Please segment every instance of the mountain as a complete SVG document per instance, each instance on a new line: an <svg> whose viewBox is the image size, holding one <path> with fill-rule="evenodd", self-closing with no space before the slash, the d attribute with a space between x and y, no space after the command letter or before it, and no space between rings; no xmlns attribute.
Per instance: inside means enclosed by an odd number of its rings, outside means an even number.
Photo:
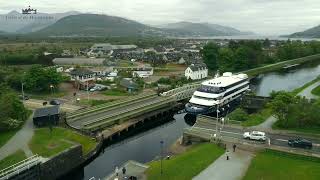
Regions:
<svg viewBox="0 0 320 180"><path fill-rule="evenodd" d="M38 28L38 30L31 34L35 35L46 36L114 36L112 37L121 36L169 36L173 37L190 36L224 36L237 35L248 34L238 30L234 28L213 24L203 23L198 23L182 22L178 23L168 24L162 27L153 27L131 20L119 17L113 16L93 14L79 14L75 15L72 15L62 18L53 24L46 27L42 28L40 23L35 26L30 24L31 27L26 26L27 29Z"/></svg>
<svg viewBox="0 0 320 180"><path fill-rule="evenodd" d="M294 33L288 36L289 37L293 38L295 37L299 37L314 38L320 38L320 25L315 27L314 27L301 32Z"/></svg>
<svg viewBox="0 0 320 180"><path fill-rule="evenodd" d="M182 33L191 35L196 36L225 36L240 35L244 35L253 34L249 32L243 32L234 28L220 25L216 24L204 23L181 22L177 22L179 23L172 23L160 26L161 28L172 29L173 29Z"/></svg>
<svg viewBox="0 0 320 180"><path fill-rule="evenodd" d="M25 15L27 14L22 14L16 11L12 11L7 14L4 14L0 15L0 31L3 31L13 33L18 33L22 34L31 32L36 31L43 28L55 23L55 22L64 17L71 15L79 14L79 12L71 11L72 12L61 13L57 13L49 14L45 13L31 14Z"/></svg>
<svg viewBox="0 0 320 180"><path fill-rule="evenodd" d="M73 15L65 17L61 19L52 25L33 33L38 35L63 36L130 36L153 35L159 35L167 32L160 30L162 29L155 28L142 24L138 22L119 17L103 15L91 14L81 14L77 15Z"/></svg>

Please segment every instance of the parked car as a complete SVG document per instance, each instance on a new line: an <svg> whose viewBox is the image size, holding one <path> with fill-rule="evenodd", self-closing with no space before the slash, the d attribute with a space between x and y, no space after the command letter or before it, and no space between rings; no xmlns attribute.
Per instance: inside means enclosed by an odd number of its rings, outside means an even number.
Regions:
<svg viewBox="0 0 320 180"><path fill-rule="evenodd" d="M290 139L292 140L288 140L288 145L292 147L296 147L303 148L311 149L312 147L312 142L304 139Z"/></svg>
<svg viewBox="0 0 320 180"><path fill-rule="evenodd" d="M50 105L61 105L61 102L58 100L52 100L48 103L50 103Z"/></svg>
<svg viewBox="0 0 320 180"><path fill-rule="evenodd" d="M24 99L22 95L19 95L19 99L22 100L29 100L29 97L26 95L24 95Z"/></svg>
<svg viewBox="0 0 320 180"><path fill-rule="evenodd" d="M251 131L253 132L245 132L243 135L244 138L247 139L254 140L265 141L266 139L265 132L255 131Z"/></svg>

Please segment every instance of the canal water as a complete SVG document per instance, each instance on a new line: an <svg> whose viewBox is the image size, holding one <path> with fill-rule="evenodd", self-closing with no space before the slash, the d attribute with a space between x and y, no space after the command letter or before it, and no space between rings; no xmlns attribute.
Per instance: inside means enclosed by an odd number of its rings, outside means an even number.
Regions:
<svg viewBox="0 0 320 180"><path fill-rule="evenodd" d="M164 149L168 148L182 135L183 129L189 126L187 122L184 118L184 114L179 114L174 116L172 121L134 136L105 148L104 153L102 153L94 160L84 168L84 179L86 180L94 176L96 179L104 177L111 173L115 168L115 166L119 166L129 160L133 160L144 163L148 162L156 158L160 153L160 141L164 141ZM261 75L252 82L252 88L256 93L257 95L266 96L273 90L279 91L280 90L292 90L299 87L312 80L317 76L320 75L320 63L314 63L301 66L295 70L291 70L288 72L272 72Z"/></svg>

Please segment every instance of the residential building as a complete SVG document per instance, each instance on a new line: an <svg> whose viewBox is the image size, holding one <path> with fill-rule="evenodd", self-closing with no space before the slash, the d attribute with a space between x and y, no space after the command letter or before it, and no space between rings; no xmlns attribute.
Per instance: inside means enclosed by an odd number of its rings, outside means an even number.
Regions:
<svg viewBox="0 0 320 180"><path fill-rule="evenodd" d="M138 89L138 85L134 82L133 82L132 78L124 78L120 81L120 85L125 88L126 88L129 93L130 93Z"/></svg>
<svg viewBox="0 0 320 180"><path fill-rule="evenodd" d="M208 70L207 66L203 63L198 63L200 64L191 64L185 71L185 77L188 79L196 80L201 79L207 78L208 74Z"/></svg>
<svg viewBox="0 0 320 180"><path fill-rule="evenodd" d="M95 73L87 69L82 69L78 68L80 69L75 69L70 72L71 77L71 81L73 81L74 87L79 88L77 89L82 89L86 90L86 89L91 87L94 86L95 77Z"/></svg>
<svg viewBox="0 0 320 180"><path fill-rule="evenodd" d="M151 67L146 67L142 68L138 68L133 70L132 73L133 77L147 78L148 77L153 75L153 68Z"/></svg>

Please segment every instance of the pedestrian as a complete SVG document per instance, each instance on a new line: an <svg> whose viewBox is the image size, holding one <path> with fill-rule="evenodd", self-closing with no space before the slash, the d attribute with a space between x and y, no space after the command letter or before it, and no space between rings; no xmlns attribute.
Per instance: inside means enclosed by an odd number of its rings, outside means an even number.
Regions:
<svg viewBox="0 0 320 180"><path fill-rule="evenodd" d="M234 144L233 147L233 152L235 152L236 148L236 144Z"/></svg>
<svg viewBox="0 0 320 180"><path fill-rule="evenodd" d="M116 177L118 177L119 173L119 169L117 165L115 168Z"/></svg>
<svg viewBox="0 0 320 180"><path fill-rule="evenodd" d="M269 147L271 145L271 141L269 137L268 139L268 143Z"/></svg>
<svg viewBox="0 0 320 180"><path fill-rule="evenodd" d="M226 153L226 157L228 161L229 159L229 151L227 149Z"/></svg>
<svg viewBox="0 0 320 180"><path fill-rule="evenodd" d="M127 174L126 173L126 168L124 167L123 166L122 171L123 175Z"/></svg>

